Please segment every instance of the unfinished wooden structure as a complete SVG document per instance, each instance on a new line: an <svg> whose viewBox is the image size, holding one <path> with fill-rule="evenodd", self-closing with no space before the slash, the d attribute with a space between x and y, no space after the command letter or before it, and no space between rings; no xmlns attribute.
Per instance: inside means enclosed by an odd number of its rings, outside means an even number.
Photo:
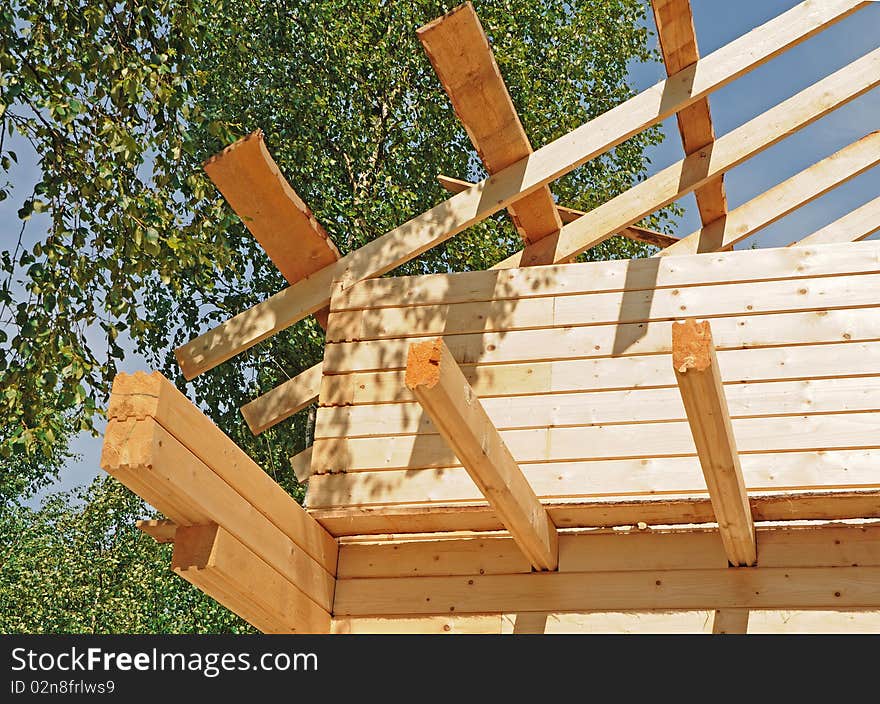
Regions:
<svg viewBox="0 0 880 704"><path fill-rule="evenodd" d="M265 632L533 633L538 632L880 632L880 241L858 242L880 229L880 198L787 248L731 251L734 244L880 162L880 134L872 133L735 209L729 211L722 177L736 165L880 84L880 48L721 137L712 128L708 94L870 3L847 0L808 0L704 58L699 57L688 0L653 1L668 79L536 152L526 137L476 14L467 3L417 32L490 177L476 184L439 174L454 196L358 250L341 257L316 218L279 173L258 132L206 162L207 172L291 285L177 350L180 367L190 379L313 313L327 330L324 360L241 409L256 434L317 401L314 444L290 462L308 491L304 510L168 381L157 373L121 374L114 383L101 466L168 517L139 524L155 540L174 543L173 570ZM675 113L686 157L586 214L557 205L550 190L553 180ZM405 277L378 277L503 208L523 238L523 250L488 271ZM643 217L690 192L696 192L702 228L680 239L636 226ZM572 264L576 256L617 233L658 247L650 259Z"/></svg>

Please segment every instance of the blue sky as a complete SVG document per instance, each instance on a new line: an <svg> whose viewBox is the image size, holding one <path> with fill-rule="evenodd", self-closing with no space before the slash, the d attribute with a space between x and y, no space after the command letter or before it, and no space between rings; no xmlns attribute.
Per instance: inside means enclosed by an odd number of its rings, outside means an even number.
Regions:
<svg viewBox="0 0 880 704"><path fill-rule="evenodd" d="M710 102L716 135L724 134L813 83L879 46L880 42L880 1L868 7L711 95ZM733 170L725 178L729 207L733 209L780 182L880 127L880 91L875 90L816 122ZM805 236L880 195L880 168L874 168L788 216L737 246L748 247L753 241L762 247L781 246ZM704 56L797 4L797 0L691 0L700 50ZM19 227L15 213L25 189L32 186L38 175L33 153L20 142L15 148L22 162L16 174L17 196L0 204L0 236L4 243L14 243ZM97 474L101 440L83 435L75 441L74 450L82 455L81 460L70 464L52 491L87 483ZM683 158L675 117L662 124L667 140L651 151L652 173ZM662 65L633 65L630 76L637 90L643 90L666 77ZM686 235L698 227L699 219L693 195L680 201L686 211L680 222L679 234ZM132 355L121 367L130 372L144 367L143 362ZM39 219L27 227L31 238L40 232Z"/></svg>

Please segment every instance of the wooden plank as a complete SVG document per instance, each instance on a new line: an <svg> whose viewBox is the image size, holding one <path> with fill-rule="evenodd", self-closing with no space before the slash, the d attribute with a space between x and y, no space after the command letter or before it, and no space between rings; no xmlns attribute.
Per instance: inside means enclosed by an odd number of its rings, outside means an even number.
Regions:
<svg viewBox="0 0 880 704"><path fill-rule="evenodd" d="M617 234L624 237L662 248L668 247L678 241L677 237L642 227L633 226L623 229ZM439 184L452 194L459 193L475 185L475 183L442 175L438 175ZM586 214L586 212L556 204L556 209L563 224L571 222Z"/></svg>
<svg viewBox="0 0 880 704"><path fill-rule="evenodd" d="M868 4L859 0L830 0L819 5L807 0L675 75L551 143L473 187L440 204L332 264L195 339L174 351L185 377L191 379L328 305L331 286L334 281L353 282L385 273L558 178L712 92ZM581 218L565 228L580 228L587 218Z"/></svg>
<svg viewBox="0 0 880 704"><path fill-rule="evenodd" d="M308 480L312 473L311 469L313 446L309 446L308 448L290 458L291 467L297 479L301 484Z"/></svg>
<svg viewBox="0 0 880 704"><path fill-rule="evenodd" d="M441 535L424 539L396 538L344 544L340 552L339 579L482 575L487 574L529 574L529 564L520 557L516 560L516 546L511 537L489 534L447 538ZM727 568L728 560L718 528L680 528L657 530L597 530L561 533L559 537L559 573L640 571L713 570ZM866 524L829 524L805 526L766 526L757 528L757 537L761 550L761 565L768 567L839 567L880 565L880 525L874 522Z"/></svg>
<svg viewBox="0 0 880 704"><path fill-rule="evenodd" d="M651 0L659 42L667 74L672 75L696 63L699 59L697 39L689 0ZM715 137L708 98L704 98L676 114L684 151L688 155L704 150L711 152ZM695 190L695 196L702 224L706 225L724 216L727 212L727 204L722 175Z"/></svg>
<svg viewBox="0 0 880 704"><path fill-rule="evenodd" d="M752 250L721 252L671 260L664 257L554 265L540 268L524 268L370 279L334 290L331 308L334 312L395 307L446 305L484 301L521 300L537 297L661 289L849 274L880 273L880 242L871 241L852 245L762 249L759 256Z"/></svg>
<svg viewBox="0 0 880 704"><path fill-rule="evenodd" d="M647 498L671 494L705 498L708 494L698 459L693 456L685 457L581 461L523 464L522 471L538 497L544 502L572 499ZM369 471L318 475L311 478L307 500L310 510L342 507L379 509L390 506L459 505L483 501L482 495L472 484L464 468L384 470L377 474ZM741 461L746 486L750 493L834 489L880 489L877 473L880 451L871 449L811 452L759 453L743 455Z"/></svg>
<svg viewBox="0 0 880 704"><path fill-rule="evenodd" d="M439 539L423 541L404 541L368 543L352 543L341 546L337 577L342 578L469 574L493 573L498 574L531 572L531 565L512 538L489 535L463 539Z"/></svg>
<svg viewBox="0 0 880 704"><path fill-rule="evenodd" d="M709 323L690 320L672 325L672 361L681 395L728 559L733 566L753 566L757 560L755 530L724 389L722 384Z"/></svg>
<svg viewBox="0 0 880 704"><path fill-rule="evenodd" d="M800 247L821 244L848 242L854 242L866 238L880 230L880 197L878 197L812 234L790 245Z"/></svg>
<svg viewBox="0 0 880 704"><path fill-rule="evenodd" d="M312 404L318 397L322 372L322 365L318 363L243 406L240 410L253 434L257 435L292 416Z"/></svg>
<svg viewBox="0 0 880 704"><path fill-rule="evenodd" d="M501 431L499 435L519 466L537 463L629 459L643 459L696 455L694 442L688 422L666 422L576 426L572 427ZM880 445L880 412L746 418L735 419L732 423L740 453L762 453L856 449L871 449ZM463 465L441 435L317 439L313 445L312 470L314 474L409 469L454 467Z"/></svg>
<svg viewBox="0 0 880 704"><path fill-rule="evenodd" d="M714 221L682 239L673 246L659 252L657 256L681 255L717 251L736 244L795 210L870 169L880 163L880 130L866 136L802 171L732 211L727 217Z"/></svg>
<svg viewBox="0 0 880 704"><path fill-rule="evenodd" d="M668 387L499 397L480 399L497 430L506 430L600 424L685 420L686 416L678 390ZM880 410L880 376L873 376L742 384L726 384L725 390L732 418L774 415L810 415L821 413ZM425 435L439 432L431 419L415 403L320 407L316 419L315 438L350 437L375 437L393 435Z"/></svg>
<svg viewBox="0 0 880 704"><path fill-rule="evenodd" d="M461 366L466 378L481 398L513 398L517 396L558 395L583 392L587 393L670 387L675 386L674 374L663 354L552 361ZM729 349L718 352L725 385L825 378L865 377L866 365L880 359L880 345L876 342L859 342L861 334L873 334L868 328L855 329L847 327L845 317L853 317L850 312L832 311L827 316L838 319L840 337L850 335L851 341L817 344L799 344L789 347ZM404 372L399 371L363 372L325 377L322 382L321 400L327 407L351 405L411 403L415 400L404 384ZM748 387L744 387L742 393L748 394ZM833 334L826 330L827 338Z"/></svg>
<svg viewBox="0 0 880 704"><path fill-rule="evenodd" d="M345 616L407 614L473 613L477 614L531 611L597 611L702 610L716 608L759 609L817 609L854 608L877 609L880 605L880 566L864 567L802 568L775 568L571 573L545 572L517 575L490 575L343 580L338 583L334 614Z"/></svg>
<svg viewBox="0 0 880 704"><path fill-rule="evenodd" d="M274 633L328 633L330 628L330 616L299 589L225 530L217 525L182 527L178 533L172 560L172 569L179 575L205 591L243 618L262 630ZM214 597L211 587L212 582L222 584L221 593Z"/></svg>
<svg viewBox="0 0 880 704"><path fill-rule="evenodd" d="M286 536L329 571L335 570L337 551L336 541L241 449L164 377L158 371L150 374L139 372L132 375L122 373L115 376L107 413L110 420L141 419L152 418L252 506L282 531Z"/></svg>
<svg viewBox="0 0 880 704"><path fill-rule="evenodd" d="M645 323L568 327L450 335L443 339L460 365L514 363L619 357L634 355L665 354L671 352L670 320ZM721 350L788 345L829 343L845 341L869 341L880 339L878 308L866 308L821 310L712 318L717 348ZM405 368L407 346L424 338L415 337L351 343L332 343L325 346L324 374L374 371L386 371Z"/></svg>
<svg viewBox="0 0 880 704"><path fill-rule="evenodd" d="M311 211L285 179L266 147L262 131L256 130L205 161L203 167L229 204L261 245L287 281L292 284L339 260L340 253Z"/></svg>
<svg viewBox="0 0 880 704"><path fill-rule="evenodd" d="M339 536L397 533L414 533L456 531L491 531L503 528L491 508L484 503L445 505L441 504L335 508L311 510L312 514L332 533ZM708 497L653 496L655 497L564 499L544 503L556 526L563 528L582 528L633 525L639 522L656 525L711 523L715 519ZM832 520L855 518L880 518L880 492L876 488L863 490L838 490L790 491L749 496L755 521Z"/></svg>
<svg viewBox="0 0 880 704"><path fill-rule="evenodd" d="M174 521L168 520L153 520L140 520L136 522L136 527L147 535L151 537L158 543L165 544L174 542L177 526Z"/></svg>
<svg viewBox="0 0 880 704"><path fill-rule="evenodd" d="M264 515L152 418L141 420L110 420L107 425L100 466L111 474L121 467L136 474L148 477L155 482L156 494L148 493L141 497L161 510L164 496L177 493L215 523L220 525L299 588L325 610L330 610L333 598L335 563L332 574L301 548Z"/></svg>
<svg viewBox="0 0 880 704"><path fill-rule="evenodd" d="M667 320L688 316L748 316L809 310L862 307L880 304L880 274L867 274L753 282L741 284L734 283L670 289L583 294L509 301L469 303L414 308L383 308L380 312L366 315L359 311L334 312L327 334L327 343L457 335L615 324L628 324Z"/></svg>
<svg viewBox="0 0 880 704"><path fill-rule="evenodd" d="M480 21L471 3L465 2L439 18L419 28L416 33L441 83L488 173L494 174L530 155L533 150L507 89ZM559 231L562 226L550 189L545 185L507 207L517 231L527 244Z"/></svg>
<svg viewBox="0 0 880 704"><path fill-rule="evenodd" d="M714 611L677 611L673 612L628 612L562 613L542 614L545 634L690 634L711 633ZM520 618L529 616L529 611L521 614L500 614L481 616L431 616L349 617L334 618L332 628L333 633L387 634L398 633L456 633L507 634L515 632ZM755 634L875 634L880 632L880 611L768 611L751 611L749 632Z"/></svg>
<svg viewBox="0 0 880 704"><path fill-rule="evenodd" d="M525 267L532 261L566 262L658 209L673 202L839 107L846 104L880 84L880 49L877 49L716 140L711 150L697 152L674 164L594 209L587 215L565 226L557 237L543 239L497 264L497 268Z"/></svg>
<svg viewBox="0 0 880 704"><path fill-rule="evenodd" d="M538 570L555 570L558 563L558 546L556 529L520 470L498 432L494 427L442 340L438 339L414 345L410 348L406 373L406 384L426 411L433 419L444 441L458 457L529 561ZM313 468L317 464L313 454Z"/></svg>

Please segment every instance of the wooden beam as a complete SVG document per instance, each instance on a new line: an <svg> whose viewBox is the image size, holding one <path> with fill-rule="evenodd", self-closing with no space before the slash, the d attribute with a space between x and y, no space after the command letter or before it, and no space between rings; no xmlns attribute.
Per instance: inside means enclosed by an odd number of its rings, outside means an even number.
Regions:
<svg viewBox="0 0 880 704"><path fill-rule="evenodd" d="M739 242L797 209L863 173L880 163L880 130L862 138L766 191L722 218L698 230L658 253L656 256L683 255L719 251Z"/></svg>
<svg viewBox="0 0 880 704"><path fill-rule="evenodd" d="M757 531L762 566L749 569L732 569L726 566L726 552L718 531L682 531L660 532L622 531L560 535L559 569L555 572L535 572L405 576L407 564L399 562L387 566L402 573L397 577L357 577L338 580L334 616L370 616L510 613L515 612L696 610L719 609L877 609L880 605L880 543L877 526L766 527ZM394 543L388 543L386 563L393 562ZM434 547L425 543L428 554Z"/></svg>
<svg viewBox="0 0 880 704"><path fill-rule="evenodd" d="M676 377L725 548L730 563L735 566L750 566L755 564L757 557L754 525L724 391L708 321L699 324L692 319L672 326L672 356Z"/></svg>
<svg viewBox="0 0 880 704"><path fill-rule="evenodd" d="M662 248L668 247L678 241L676 237L638 226L631 226L622 230L618 234L624 237ZM454 194L462 192L475 185L474 183L441 175L437 175L438 181L446 190ZM567 224L585 215L586 212L563 206L555 205L562 223Z"/></svg>
<svg viewBox="0 0 880 704"><path fill-rule="evenodd" d="M151 418L246 501L328 571L336 570L337 550L336 541L312 518L260 467L170 382L158 372L149 373L138 372L133 375L122 373L115 376L107 413L108 419L118 421ZM144 494L132 487L139 494L150 501Z"/></svg>
<svg viewBox="0 0 880 704"><path fill-rule="evenodd" d="M488 173L494 174L530 155L532 147L519 118L476 12L470 2L466 2L417 30L417 34L441 83ZM527 244L559 231L562 225L550 188L545 185L507 207L519 234Z"/></svg>
<svg viewBox="0 0 880 704"><path fill-rule="evenodd" d="M173 521L167 519L161 520L151 519L153 520L140 520L136 522L136 527L144 533L150 536L158 543L165 544L174 542L177 526Z"/></svg>
<svg viewBox="0 0 880 704"><path fill-rule="evenodd" d="M667 74L671 76L696 63L699 59L697 39L689 0L651 0L660 46ZM710 154L715 137L708 98L704 98L677 113L677 119L685 154L690 155L703 150ZM722 174L695 189L694 193L703 226L725 216L727 212L727 203Z"/></svg>
<svg viewBox="0 0 880 704"><path fill-rule="evenodd" d="M484 501L425 505L424 498L421 503L382 506L344 507L311 510L312 514L334 535L341 536L398 533L416 533L454 531L491 531L505 529L494 512ZM646 495L631 497L580 498L554 499L543 502L555 525L567 528L630 526L640 522L656 525L714 523L715 517L709 498ZM754 521L830 520L880 518L880 491L876 488L861 489L770 492L750 497ZM705 608L718 608L717 603Z"/></svg>
<svg viewBox="0 0 880 704"><path fill-rule="evenodd" d="M746 609L718 609L714 611L712 631L713 634L747 634L750 611Z"/></svg>
<svg viewBox="0 0 880 704"><path fill-rule="evenodd" d="M267 149L261 129L241 138L204 162L205 171L239 217L263 248L290 285L339 260L340 253L311 211L286 180ZM321 312L317 317L326 328L326 313Z"/></svg>
<svg viewBox="0 0 880 704"><path fill-rule="evenodd" d="M261 513L264 507L259 503L251 504L151 418L142 419L110 420L107 425L101 459L101 468L121 481L166 515L172 515L172 511L167 510L167 502L176 500L186 508L184 513L173 518L179 527L211 523L217 523L328 612L332 604L336 565L326 569ZM131 476L142 478L148 483L148 490L144 491L129 481ZM290 498L292 514L295 502Z"/></svg>
<svg viewBox="0 0 880 704"><path fill-rule="evenodd" d="M178 528L172 562L173 571L265 633L328 633L330 629L330 615L278 572L221 527L213 524Z"/></svg>
<svg viewBox="0 0 880 704"><path fill-rule="evenodd" d="M560 262L568 261L658 209L667 205L729 170L839 107L851 101L880 84L880 50L879 48L716 140L711 151L698 152L667 168L596 208L587 215L565 226L558 237L540 240L496 265L500 268L527 266L532 260Z"/></svg>
<svg viewBox="0 0 880 704"><path fill-rule="evenodd" d="M567 173L650 126L675 113L870 3L858 0L829 0L820 4L807 0L703 59L695 65L658 84L470 188L382 236L195 339L174 351L185 377L190 379L216 366L328 305L331 289L334 280L349 283L382 275ZM581 218L565 228L577 228L589 218ZM583 231L573 233L580 242L588 238ZM878 74L876 67L868 66L864 69ZM639 221L642 215L623 225Z"/></svg>
<svg viewBox="0 0 880 704"><path fill-rule="evenodd" d="M240 410L253 434L257 435L292 416L310 405L318 399L322 374L322 364L318 363L241 407Z"/></svg>
<svg viewBox="0 0 880 704"><path fill-rule="evenodd" d="M420 403L431 416L444 439L454 451L533 566L539 570L555 570L558 563L558 548L556 528L543 508L496 430L442 340L438 339L410 346L405 382Z"/></svg>
<svg viewBox="0 0 880 704"><path fill-rule="evenodd" d="M880 230L880 197L878 197L812 234L790 245L800 247L821 244L848 242L855 242L866 238Z"/></svg>
<svg viewBox="0 0 880 704"><path fill-rule="evenodd" d="M312 458L313 446L309 446L308 448L290 458L291 467L297 479L300 483L304 483L308 480L312 473Z"/></svg>

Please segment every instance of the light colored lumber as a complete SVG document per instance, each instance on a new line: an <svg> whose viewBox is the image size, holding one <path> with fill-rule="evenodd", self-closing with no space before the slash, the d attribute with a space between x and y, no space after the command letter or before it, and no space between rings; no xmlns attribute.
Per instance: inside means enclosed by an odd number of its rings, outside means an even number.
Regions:
<svg viewBox="0 0 880 704"><path fill-rule="evenodd" d="M153 520L140 520L136 522L136 527L147 535L153 538L156 542L161 544L174 542L177 526L173 521L165 519L161 520L151 519Z"/></svg>
<svg viewBox="0 0 880 704"><path fill-rule="evenodd" d="M263 632L281 633L328 633L330 626L330 614L318 606L299 589L261 559L224 529L216 525L182 527L178 533L172 560L172 569L179 575L202 589ZM220 593L212 594L212 584L220 585Z"/></svg>
<svg viewBox="0 0 880 704"><path fill-rule="evenodd" d="M443 339L461 366L616 357L666 353L671 352L669 320L644 323L615 324L449 335ZM718 350L788 345L880 340L880 308L866 308L816 310L711 318ZM391 370L405 368L407 346L421 339L417 337L325 345L324 374ZM863 290L860 295L866 299L877 293Z"/></svg>
<svg viewBox="0 0 880 704"><path fill-rule="evenodd" d="M499 435L519 466L535 463L693 456L696 452L688 422L668 422L601 425L500 431ZM735 419L731 424L741 453L761 453L874 448L880 444L880 412L746 418ZM433 435L319 439L313 444L312 469L313 473L376 471L462 466L454 450L447 445L442 434Z"/></svg>
<svg viewBox="0 0 880 704"><path fill-rule="evenodd" d="M333 598L335 562L331 572L326 569L227 483L153 419L149 417L143 420L129 419L125 420L111 419L107 425L101 459L101 468L115 476L120 468L154 481L155 491L141 497L164 513L163 503L168 495L178 495L225 529L299 588L320 606L329 611Z"/></svg>
<svg viewBox="0 0 880 704"><path fill-rule="evenodd" d="M714 611L678 611L673 612L627 612L565 613L539 614L544 624L543 634L711 634ZM514 633L520 618L529 618L529 611L518 614L475 616L431 616L349 617L333 618L332 633L388 634L397 633L439 633L507 634ZM754 634L880 634L880 611L753 611L750 618L749 631Z"/></svg>
<svg viewBox="0 0 880 704"><path fill-rule="evenodd" d="M385 308L369 315L358 311L334 313L327 332L327 343L392 339L414 336L452 335L560 328L609 324L626 324L659 321L685 316L713 317L794 312L801 310L852 308L880 304L880 274L854 276L839 276L724 284L670 289L584 294L526 299L519 301L464 303L426 308Z"/></svg>
<svg viewBox="0 0 880 704"><path fill-rule="evenodd" d="M744 609L826 609L877 608L880 601L880 539L877 526L766 527L757 531L762 566L750 569L732 569L716 564L726 556L719 542L705 542L700 553L692 531L673 531L650 536L665 545L660 555L643 532L562 535L578 558L567 565L560 545L560 568L558 572L379 578L340 579L333 608L337 616L371 616L401 614L478 614L520 612L589 611ZM596 551L591 546L598 541L617 545ZM716 536L717 532L698 531L695 535ZM694 554L694 564L687 565L687 554ZM763 548L765 542L774 546L765 554ZM657 569L657 562L674 566Z"/></svg>
<svg viewBox="0 0 880 704"><path fill-rule="evenodd" d="M686 420L686 415L678 391L670 386L657 388L575 392L571 393L491 397L480 400L497 430L506 430L600 424ZM880 410L880 376L867 377L845 377L743 384L726 383L725 389L731 418L771 415L809 415L820 413ZM424 435L438 432L431 418L414 403L393 403L377 405L319 407L315 427L315 438L350 437L375 437L393 435Z"/></svg>
<svg viewBox="0 0 880 704"><path fill-rule="evenodd" d="M714 221L684 238L674 245L659 252L657 256L673 256L722 250L739 242L840 185L876 166L880 161L880 131L868 135L802 171L737 208L724 218Z"/></svg>
<svg viewBox="0 0 880 704"><path fill-rule="evenodd" d="M676 237L646 228L635 226L631 226L616 234L624 237L662 248L667 247L678 241ZM440 185L453 194L459 193L475 185L471 182L442 175L437 176ZM561 222L565 224L573 221L586 214L586 212L556 204Z"/></svg>
<svg viewBox="0 0 880 704"><path fill-rule="evenodd" d="M556 528L541 505L488 416L441 339L413 345L409 350L406 375L406 383L426 412L431 415L443 439L459 458L471 477L500 517L505 526L530 562L537 570L555 570L558 563L558 549Z"/></svg>
<svg viewBox="0 0 880 704"><path fill-rule="evenodd" d="M880 230L880 197L878 197L810 235L790 245L800 247L821 244L848 242L854 242L866 238Z"/></svg>
<svg viewBox="0 0 880 704"><path fill-rule="evenodd" d="M330 299L330 287L335 280L353 282L385 273L567 173L641 131L698 100L868 4L858 0L807 0L675 75L506 168L486 180L440 204L343 258L182 346L175 353L185 377L191 379L326 306ZM565 228L579 228L588 218L581 218Z"/></svg>
<svg viewBox="0 0 880 704"><path fill-rule="evenodd" d="M648 258L556 265L538 268L523 268L369 279L347 287L339 287L334 290L331 309L335 312L396 307L448 305L484 301L520 301L528 298L593 293L652 290L713 284L738 283L767 280L807 278L818 276L869 273L880 273L880 242L870 241L847 245L762 249L759 257L751 250L723 252L674 259Z"/></svg>
<svg viewBox="0 0 880 704"><path fill-rule="evenodd" d="M728 558L733 566L753 566L757 559L755 530L744 481L736 442L716 356L709 323L691 319L672 325L672 362L691 431Z"/></svg>
<svg viewBox="0 0 880 704"><path fill-rule="evenodd" d="M530 261L561 262L568 261L660 208L673 202L841 106L851 101L880 84L880 48L811 86L716 140L711 150L697 152L674 164L594 209L587 215L565 226L557 237L543 239L497 264L497 268L528 266Z"/></svg>
<svg viewBox="0 0 880 704"><path fill-rule="evenodd" d="M253 434L259 434L307 407L317 399L322 375L322 365L318 363L241 407L241 412Z"/></svg>
<svg viewBox="0 0 880 704"><path fill-rule="evenodd" d="M504 529L491 508L483 501L449 505L432 504L350 507L311 510L312 514L333 534L339 536L397 533L415 533L453 531L494 531ZM573 498L545 501L544 505L556 525L565 528L582 528L632 525L638 522L657 525L701 523L712 523L715 519L708 497L663 496L637 497ZM868 489L790 491L750 495L754 521L831 520L880 517L880 490Z"/></svg>
<svg viewBox="0 0 880 704"><path fill-rule="evenodd" d="M152 418L244 499L329 572L335 569L337 550L336 541L242 450L160 373L138 372L132 375L122 373L115 376L107 413L108 418L118 420Z"/></svg>
<svg viewBox="0 0 880 704"><path fill-rule="evenodd" d="M659 354L581 359L461 366L466 378L481 398L498 398L522 395L558 395L582 392L617 391L675 386L674 374L661 350ZM832 342L833 328L818 331L816 344L799 344L788 347L730 348L719 352L724 383L788 381L824 377L844 377L865 376L865 364L880 359L880 343L860 341L880 337L880 329L850 327L849 320L856 320L857 311L831 311L827 316L840 325L837 334L841 342ZM361 372L325 377L322 383L321 400L325 407L382 403L411 403L415 401L403 382L404 374L402 370L379 372ZM797 318L796 321L810 323L810 318Z"/></svg>
<svg viewBox="0 0 880 704"><path fill-rule="evenodd" d="M261 130L257 130L235 142L203 163L204 169L229 204L261 245L287 281L292 284L335 262L341 255L309 208L289 185L268 151Z"/></svg>
<svg viewBox="0 0 880 704"><path fill-rule="evenodd" d="M823 568L777 568L573 573L541 572L519 575L486 575L463 577L403 577L392 580L376 579L339 580L333 613L344 616L406 614L471 613L475 614L532 611L601 611L700 610L716 608L779 609L817 609L854 608L877 609L880 605L880 566Z"/></svg>
<svg viewBox="0 0 880 704"><path fill-rule="evenodd" d="M416 33L438 77L481 160L489 174L494 174L530 155L532 148L504 82L485 33L471 3L465 2L441 17L419 28ZM517 230L526 243L534 242L561 229L562 225L550 188L545 185L507 207Z"/></svg>
<svg viewBox="0 0 880 704"><path fill-rule="evenodd" d="M521 558L515 561L516 544L510 536L469 534L456 537L440 535L415 540L407 536L385 536L343 544L340 552L339 579L456 576L491 574L529 574L529 564ZM559 538L559 573L698 570L725 569L729 563L718 528L633 529L591 530L560 533ZM880 564L880 523L872 522L861 524L831 524L759 527L756 532L761 551L761 566L769 568L875 566Z"/></svg>
<svg viewBox="0 0 880 704"><path fill-rule="evenodd" d="M312 459L313 446L306 447L306 449L290 458L291 467L298 481L302 483L308 480L312 473L311 467Z"/></svg>
<svg viewBox="0 0 880 704"><path fill-rule="evenodd" d="M714 613L713 617L712 634L743 634L747 633L750 612L745 609L717 609Z"/></svg>
<svg viewBox="0 0 880 704"><path fill-rule="evenodd" d="M544 502L570 499L599 500L655 497L662 494L705 498L709 494L696 456L609 460L584 460L523 464L520 468L538 497ZM458 505L483 501L482 494L472 484L464 468L382 470L379 474L369 471L314 475L311 480L306 504L313 510L341 507L379 510L383 507L399 505ZM815 491L833 489L880 489L877 473L880 449L853 449L848 450L745 454L740 459L748 492Z"/></svg>
<svg viewBox="0 0 880 704"><path fill-rule="evenodd" d="M671 76L699 61L698 44L689 0L651 0L660 47L667 74ZM689 155L703 150L711 152L715 137L708 98L704 98L678 112L677 120L685 154ZM724 216L728 210L722 174L695 190L695 197L702 224L706 225Z"/></svg>
<svg viewBox="0 0 880 704"><path fill-rule="evenodd" d="M290 285L337 261L341 254L311 211L283 176L267 149L261 129L241 138L204 162L205 171L230 205L262 247ZM322 327L326 328L326 311L320 311L315 315Z"/></svg>

